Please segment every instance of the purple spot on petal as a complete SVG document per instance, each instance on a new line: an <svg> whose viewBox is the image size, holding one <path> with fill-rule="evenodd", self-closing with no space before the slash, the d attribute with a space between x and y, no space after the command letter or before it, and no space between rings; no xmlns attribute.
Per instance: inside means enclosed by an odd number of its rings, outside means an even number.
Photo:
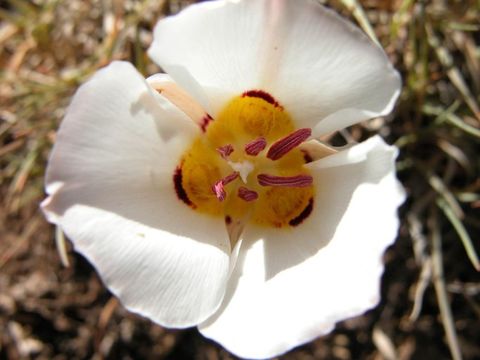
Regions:
<svg viewBox="0 0 480 360"><path fill-rule="evenodd" d="M293 226L297 226L301 224L311 213L312 212L314 203L313 198L311 198L310 197L309 202L302 212L296 217L292 219L289 221L289 225Z"/></svg>

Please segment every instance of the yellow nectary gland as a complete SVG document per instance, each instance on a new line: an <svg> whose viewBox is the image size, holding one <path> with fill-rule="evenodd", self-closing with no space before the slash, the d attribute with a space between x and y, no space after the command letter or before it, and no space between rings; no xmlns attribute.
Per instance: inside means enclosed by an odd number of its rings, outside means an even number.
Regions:
<svg viewBox="0 0 480 360"><path fill-rule="evenodd" d="M313 185L287 186L262 186L256 177L261 174L267 174L276 177L296 177L309 178L309 172L304 168L305 158L301 150L295 148L275 160L266 157L269 147L279 139L291 134L295 129L293 122L288 114L267 93L252 91L233 99L217 117L209 123L205 133L196 140L183 156L174 176L175 188L180 199L197 211L216 216L223 216L227 219L248 217L251 222L261 225L279 227L299 225L312 212L314 189ZM248 176L242 180L242 174L235 174L236 167L241 167L247 164L249 169ZM214 184L220 193L217 197L213 188ZM219 180L231 178L223 185ZM268 144L264 150L258 150L264 147L263 140Z"/></svg>

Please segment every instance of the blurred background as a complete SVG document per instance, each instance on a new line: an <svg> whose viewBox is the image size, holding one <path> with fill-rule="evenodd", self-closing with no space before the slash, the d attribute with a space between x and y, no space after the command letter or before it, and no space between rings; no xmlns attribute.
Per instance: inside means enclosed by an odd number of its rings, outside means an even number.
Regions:
<svg viewBox="0 0 480 360"><path fill-rule="evenodd" d="M280 359L480 359L480 282L478 257L480 226L479 166L480 134L480 2L455 0L362 0L336 0L323 2L349 18L382 44L394 65L402 74L404 87L394 113L386 118L374 119L348 129L332 140L336 143L360 141L378 132L390 143L399 146L398 175L410 196L401 209L402 223L397 241L385 254L386 271L383 277L381 305L362 316L340 323L333 333L283 355ZM160 71L144 53L152 39L152 28L159 18L176 13L193 1L157 0L0 0L0 359L233 359L232 355L198 334L197 330L167 330L124 310L105 288L87 261L67 247L70 267L63 267L55 245L55 229L45 221L39 210L39 203L43 198L43 179L47 158L55 139L55 132L74 91L95 71L116 58L131 61L145 76Z"/></svg>

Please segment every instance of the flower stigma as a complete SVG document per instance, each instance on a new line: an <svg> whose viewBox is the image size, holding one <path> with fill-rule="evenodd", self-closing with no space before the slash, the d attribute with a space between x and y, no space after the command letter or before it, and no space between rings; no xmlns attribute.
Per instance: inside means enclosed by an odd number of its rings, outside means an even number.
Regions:
<svg viewBox="0 0 480 360"><path fill-rule="evenodd" d="M227 223L234 219L245 219L257 225L280 228L286 228L299 225L312 213L314 192L313 178L304 166L308 160L298 146L311 136L311 128L296 129L290 116L278 102L268 93L258 90L246 92L230 101L217 117L210 121L203 134L199 135L183 155L174 175L174 185L179 199L196 211L214 216L223 216Z"/></svg>

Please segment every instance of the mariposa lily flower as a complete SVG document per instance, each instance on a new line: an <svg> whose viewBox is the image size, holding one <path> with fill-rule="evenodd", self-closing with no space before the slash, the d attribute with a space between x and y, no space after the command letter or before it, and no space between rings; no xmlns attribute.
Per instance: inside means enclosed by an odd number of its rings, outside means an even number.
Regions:
<svg viewBox="0 0 480 360"><path fill-rule="evenodd" d="M60 226L79 251L95 266L106 285L128 309L165 326L179 328L198 326L201 333L241 357L261 358L274 356L331 331L336 322L360 314L378 303L383 251L393 242L398 228L397 209L405 195L395 176L394 163L397 151L377 136L357 145L337 150L316 140L320 135L330 133L360 121L389 113L399 93L400 81L381 48L370 41L359 29L313 1L259 0L209 2L191 6L178 15L161 20L156 27L149 54L167 73L145 79L127 62L115 62L97 72L75 95L57 136L46 174L47 199L41 205L49 221Z"/></svg>

